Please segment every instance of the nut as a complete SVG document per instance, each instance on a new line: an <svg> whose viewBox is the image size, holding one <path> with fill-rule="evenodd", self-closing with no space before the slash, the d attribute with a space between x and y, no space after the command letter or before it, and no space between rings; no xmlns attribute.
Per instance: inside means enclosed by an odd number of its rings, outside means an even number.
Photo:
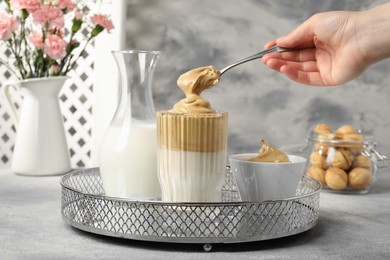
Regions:
<svg viewBox="0 0 390 260"><path fill-rule="evenodd" d="M355 128L354 128L350 125L344 125L340 127L336 130L336 136L338 137L342 137L343 135L352 134L356 134L356 132Z"/></svg>
<svg viewBox="0 0 390 260"><path fill-rule="evenodd" d="M312 166L320 168L324 168L324 169L328 168L326 161L325 155L324 157L320 152L316 151L310 155L310 161Z"/></svg>
<svg viewBox="0 0 390 260"><path fill-rule="evenodd" d="M338 168L332 167L326 171L325 176L326 185L330 188L336 190L341 190L346 188L348 181L348 177L347 173L343 170Z"/></svg>
<svg viewBox="0 0 390 260"><path fill-rule="evenodd" d="M340 149L341 152L346 159L350 165L351 166L353 162L354 158L354 156L350 150L348 149Z"/></svg>
<svg viewBox="0 0 390 260"><path fill-rule="evenodd" d="M320 134L322 135L318 135L317 138L318 142L315 143L315 149L319 151L324 155L328 153L328 149L331 147L334 147L334 144L327 142L332 140L335 138L334 134Z"/></svg>
<svg viewBox="0 0 390 260"><path fill-rule="evenodd" d="M313 131L318 134L317 139L317 140L321 141L325 141L332 140L335 136L332 129L328 124L324 123L320 124L317 124L314 129ZM321 142L317 142L315 145L316 149L318 150L322 150L322 153L325 154L327 153L328 146L329 145Z"/></svg>
<svg viewBox="0 0 390 260"><path fill-rule="evenodd" d="M328 144L323 143L319 142L316 142L315 145L315 150L319 152L324 155L326 155L328 152L329 147L332 147Z"/></svg>
<svg viewBox="0 0 390 260"><path fill-rule="evenodd" d="M327 124L325 123L321 123L323 124L317 124L314 129L314 132L318 134L328 134L333 133L333 131L331 127Z"/></svg>
<svg viewBox="0 0 390 260"><path fill-rule="evenodd" d="M362 134L358 134L354 133L356 134L345 134L342 136L342 140L347 141L357 142L361 142L364 141L364 136Z"/></svg>
<svg viewBox="0 0 390 260"><path fill-rule="evenodd" d="M325 183L328 188L335 190L342 190L350 186L351 189L361 190L369 186L373 181L373 164L370 157L365 155L363 152L365 148L365 136L358 131L351 125L343 125L334 132L327 123L315 125L314 132L317 134L314 145L314 151L310 156L310 166L307 170L307 175L312 177L323 184Z"/></svg>
<svg viewBox="0 0 390 260"><path fill-rule="evenodd" d="M351 167L353 160L353 156L351 152L349 150L345 149L335 149L337 150L333 153L329 153L328 156L328 158L331 162L332 166L335 167L345 170L349 169ZM333 154L333 158L332 156Z"/></svg>
<svg viewBox="0 0 390 260"><path fill-rule="evenodd" d="M370 185L372 181L372 175L371 171L365 168L354 168L348 175L348 183L350 187L354 189L359 190L363 189Z"/></svg>
<svg viewBox="0 0 390 260"><path fill-rule="evenodd" d="M348 142L358 142L355 144L349 144L345 146L346 148L350 149L353 154L360 154L362 151L364 147L362 142L364 141L364 136L360 134L347 134L342 136L342 140Z"/></svg>
<svg viewBox="0 0 390 260"><path fill-rule="evenodd" d="M362 168L371 169L372 163L370 158L366 156L362 155L357 155L359 156L356 156L353 162L352 167L355 168Z"/></svg>
<svg viewBox="0 0 390 260"><path fill-rule="evenodd" d="M321 169L323 168L314 167L310 167L307 173L307 175L317 180L323 185L325 185L326 184L325 179L325 170Z"/></svg>

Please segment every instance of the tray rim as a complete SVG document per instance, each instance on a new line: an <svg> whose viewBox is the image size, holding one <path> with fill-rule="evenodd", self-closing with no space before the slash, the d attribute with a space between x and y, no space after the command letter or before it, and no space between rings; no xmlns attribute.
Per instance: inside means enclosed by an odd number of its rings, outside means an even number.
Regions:
<svg viewBox="0 0 390 260"><path fill-rule="evenodd" d="M151 242L173 243L190 244L231 244L240 243L261 241L274 239L296 235L302 233L311 229L317 224L317 220L307 225L303 228L292 231L285 233L281 233L277 235L264 235L245 238L240 236L223 238L219 237L203 237L199 238L177 237L153 236L148 236L127 234L98 229L86 226L72 221L67 218L62 214L62 218L64 222L77 229L94 234L118 238L130 239L135 240Z"/></svg>
<svg viewBox="0 0 390 260"><path fill-rule="evenodd" d="M317 188L313 191L303 195L283 199L262 201L256 201L216 202L209 202L205 203L193 202L168 202L148 200L149 201L135 200L131 200L124 198L111 197L103 195L92 194L81 191L64 183L69 178L83 172L92 172L92 174L98 174L95 172L100 170L97 167L74 170L62 177L60 182L62 189L66 189L81 195L83 200L88 197L103 200L109 200L113 202L149 205L154 205L172 207L188 207L228 207L257 205L285 202L289 201L300 200L310 196L318 196L318 208L315 220L309 223L304 226L287 232L283 232L269 235L258 235L250 237L239 236L229 237L180 237L140 235L119 232L91 227L74 221L65 216L64 211L65 207L61 199L61 215L64 222L77 229L98 235L102 235L112 237L144 241L155 242L192 244L204 244L204 245L221 243L226 244L251 242L274 239L295 235L304 232L312 228L317 224L319 216L319 198L322 185L316 180L306 175L302 175L302 179L307 179L315 183ZM314 213L316 209L310 205L302 204L310 210ZM63 192L61 192L62 199Z"/></svg>
<svg viewBox="0 0 390 260"><path fill-rule="evenodd" d="M221 202L167 202L159 200L138 200L119 197L108 196L104 195L92 194L85 192L69 186L64 183L66 179L70 178L71 176L76 175L80 172L90 171L92 172L100 169L98 167L92 167L94 168L89 168L74 170L61 177L60 184L62 187L81 194L87 196L102 199L108 199L112 201L121 202L137 203L148 204L154 204L170 206L183 206L181 205L190 206L233 206L237 205L266 204L284 201L291 201L308 197L320 192L322 189L322 185L315 179L311 177L304 174L300 176L304 179L308 179L317 184L318 188L315 190L306 194L302 195L279 199L274 200L250 201ZM233 192L239 192L237 191L230 191Z"/></svg>

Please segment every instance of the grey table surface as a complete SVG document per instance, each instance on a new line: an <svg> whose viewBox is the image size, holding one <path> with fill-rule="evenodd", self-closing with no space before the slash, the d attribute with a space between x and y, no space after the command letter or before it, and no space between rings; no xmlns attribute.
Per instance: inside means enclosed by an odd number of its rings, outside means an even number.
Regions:
<svg viewBox="0 0 390 260"><path fill-rule="evenodd" d="M202 245L192 244L175 244L139 241L109 237L93 234L79 230L68 225L62 219L60 209L61 191L60 176L46 177L33 177L19 176L5 170L0 170L0 259L222 259L226 260L231 259L390 259L390 176L388 167L378 173L378 178L370 193L365 195L350 195L321 192L320 199L320 214L317 224L311 229L300 234L282 238L247 243L233 244L215 244L211 252L204 252Z"/></svg>

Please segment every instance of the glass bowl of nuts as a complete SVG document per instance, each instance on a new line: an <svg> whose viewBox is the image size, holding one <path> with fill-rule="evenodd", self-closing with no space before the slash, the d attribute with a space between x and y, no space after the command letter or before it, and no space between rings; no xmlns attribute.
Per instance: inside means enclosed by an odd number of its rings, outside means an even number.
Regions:
<svg viewBox="0 0 390 260"><path fill-rule="evenodd" d="M308 138L309 149L308 162L306 169L306 174L311 177L319 181L323 185L323 190L342 193L359 193L363 194L369 192L376 179L377 169L387 166L387 157L376 150L376 143L361 132L349 125L344 125L340 127L335 131L326 124L318 124L310 134Z"/></svg>

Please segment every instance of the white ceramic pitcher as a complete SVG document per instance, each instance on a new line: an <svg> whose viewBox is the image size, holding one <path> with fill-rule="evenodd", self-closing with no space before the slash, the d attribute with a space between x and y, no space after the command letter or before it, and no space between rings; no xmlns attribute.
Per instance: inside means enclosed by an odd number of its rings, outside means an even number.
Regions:
<svg viewBox="0 0 390 260"><path fill-rule="evenodd" d="M71 170L68 146L67 145L63 123L63 117L60 110L58 96L61 89L68 77L64 76L58 77L37 78L11 82L6 83L2 88L2 93L11 118L13 121L17 132L13 154L11 169L15 173L23 175L56 175L63 174ZM23 103L19 115L13 102L9 90L12 87L21 92L23 99Z"/></svg>

